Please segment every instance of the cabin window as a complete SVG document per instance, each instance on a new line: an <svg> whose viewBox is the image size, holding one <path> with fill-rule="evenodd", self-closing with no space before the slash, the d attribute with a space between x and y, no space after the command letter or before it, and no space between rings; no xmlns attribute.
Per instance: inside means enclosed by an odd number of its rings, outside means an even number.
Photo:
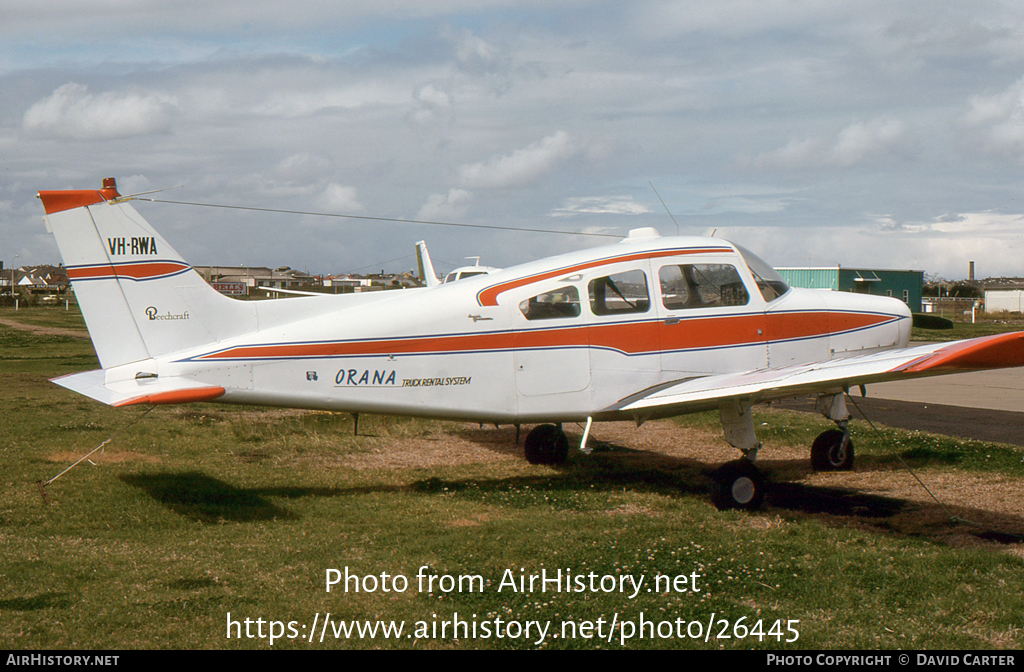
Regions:
<svg viewBox="0 0 1024 672"><path fill-rule="evenodd" d="M472 277L485 274L485 271L470 271L453 271L446 276L442 284L445 284Z"/></svg>
<svg viewBox="0 0 1024 672"><path fill-rule="evenodd" d="M595 315L610 315L648 312L650 305L646 277L642 270L634 270L597 278L589 282L589 298L592 311Z"/></svg>
<svg viewBox="0 0 1024 672"><path fill-rule="evenodd" d="M737 244L736 249L742 256L753 276L758 289L766 302L770 302L789 291L789 287L785 280L769 265L756 255Z"/></svg>
<svg viewBox="0 0 1024 672"><path fill-rule="evenodd" d="M519 309L527 320L539 320L578 317L581 313L578 290L573 286L566 286L526 299L519 304Z"/></svg>
<svg viewBox="0 0 1024 672"><path fill-rule="evenodd" d="M672 310L727 306L741 306L749 303L750 297L735 267L727 264L686 264L665 266L660 269L659 274L663 303L666 308Z"/></svg>

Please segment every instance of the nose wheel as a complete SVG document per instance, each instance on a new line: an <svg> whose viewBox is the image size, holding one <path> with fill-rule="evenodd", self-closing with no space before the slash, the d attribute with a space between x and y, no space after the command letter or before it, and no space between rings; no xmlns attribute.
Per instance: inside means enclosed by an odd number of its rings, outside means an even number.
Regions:
<svg viewBox="0 0 1024 672"><path fill-rule="evenodd" d="M853 469L854 457L854 447L846 432L838 429L830 429L820 433L811 446L811 464L814 471L848 471Z"/></svg>

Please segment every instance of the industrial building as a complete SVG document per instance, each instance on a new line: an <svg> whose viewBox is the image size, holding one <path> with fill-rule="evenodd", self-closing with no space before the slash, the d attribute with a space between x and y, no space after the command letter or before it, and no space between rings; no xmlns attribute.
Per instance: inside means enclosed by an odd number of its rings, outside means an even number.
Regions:
<svg viewBox="0 0 1024 672"><path fill-rule="evenodd" d="M798 287L852 292L880 296L889 296L900 299L909 306L912 312L922 312L921 301L924 271L851 268L835 266L833 267L792 267L775 269L791 286Z"/></svg>
<svg viewBox="0 0 1024 672"><path fill-rule="evenodd" d="M1013 312L1019 313L1024 312L1024 279L1018 278L1000 278L986 281L984 287L984 305L986 313Z"/></svg>

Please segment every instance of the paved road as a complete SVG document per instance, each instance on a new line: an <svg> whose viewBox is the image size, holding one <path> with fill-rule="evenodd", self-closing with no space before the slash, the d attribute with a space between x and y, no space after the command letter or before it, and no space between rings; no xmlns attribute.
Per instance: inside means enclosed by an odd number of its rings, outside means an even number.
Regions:
<svg viewBox="0 0 1024 672"><path fill-rule="evenodd" d="M1004 369L933 377L921 379L871 385L867 387L868 398L863 399L853 390L853 399L867 417L873 422L901 428L914 429L947 435L1024 446L1024 369ZM775 405L784 408L813 411L813 403L809 401L795 401ZM862 417L851 404L850 411L857 417Z"/></svg>
<svg viewBox="0 0 1024 672"><path fill-rule="evenodd" d="M966 373L912 380L876 384L868 387L868 397L933 404L1024 413L1024 369L1016 368Z"/></svg>
<svg viewBox="0 0 1024 672"><path fill-rule="evenodd" d="M869 398L863 399L854 394L853 398L857 407L848 404L850 412L857 418L867 417L872 423L945 435L1024 446L1024 413L1016 412L874 398L869 389ZM789 402L775 403L774 407L813 412L813 400L798 400Z"/></svg>

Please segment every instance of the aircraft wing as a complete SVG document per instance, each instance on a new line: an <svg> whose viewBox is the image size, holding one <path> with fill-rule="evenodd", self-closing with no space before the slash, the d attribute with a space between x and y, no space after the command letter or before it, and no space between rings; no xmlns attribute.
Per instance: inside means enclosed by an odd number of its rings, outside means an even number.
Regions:
<svg viewBox="0 0 1024 672"><path fill-rule="evenodd" d="M763 369L736 373L696 377L641 392L624 399L607 411L628 411L641 418L670 415L713 408L728 400L741 400L756 403L821 392L833 392L864 384L917 377L986 369L1024 367L1024 331L967 340L918 346L777 369Z"/></svg>
<svg viewBox="0 0 1024 672"><path fill-rule="evenodd" d="M94 370L52 379L51 382L111 406L122 406L138 404L172 404L212 400L224 394L225 388L178 377L133 379L107 383L104 370Z"/></svg>

